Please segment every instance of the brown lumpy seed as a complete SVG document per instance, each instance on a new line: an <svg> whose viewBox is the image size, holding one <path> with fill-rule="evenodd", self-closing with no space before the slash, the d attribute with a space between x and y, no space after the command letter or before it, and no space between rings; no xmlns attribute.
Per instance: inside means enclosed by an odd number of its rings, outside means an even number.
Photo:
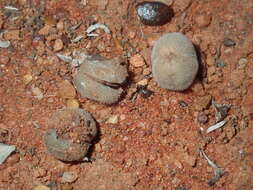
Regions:
<svg viewBox="0 0 253 190"><path fill-rule="evenodd" d="M58 111L54 113L47 123L47 130L45 135L44 140L47 151L51 154L56 158L60 160L67 161L78 161L83 159L87 153L92 142L97 133L97 129L95 121L91 115L86 111L82 109L70 109L66 108Z"/></svg>
<svg viewBox="0 0 253 190"><path fill-rule="evenodd" d="M198 61L194 46L191 42L186 36L181 33L169 33L164 35L157 41L156 41L152 51L151 59L152 63L152 71L154 79L160 87L171 90L180 91L187 90L193 82L195 78L198 71Z"/></svg>
<svg viewBox="0 0 253 190"><path fill-rule="evenodd" d="M121 86L125 81L128 75L127 68L126 64L119 58L107 59L99 55L95 55L85 60L81 65L78 72L73 78L73 82L78 92L82 98L87 98L103 103L108 104L112 104L118 101L123 91Z"/></svg>
<svg viewBox="0 0 253 190"><path fill-rule="evenodd" d="M165 24L170 21L170 20L173 16L173 10L165 4L161 2L153 2L145 1L140 3L139 2L136 7L137 14L143 24L152 26L156 26Z"/></svg>

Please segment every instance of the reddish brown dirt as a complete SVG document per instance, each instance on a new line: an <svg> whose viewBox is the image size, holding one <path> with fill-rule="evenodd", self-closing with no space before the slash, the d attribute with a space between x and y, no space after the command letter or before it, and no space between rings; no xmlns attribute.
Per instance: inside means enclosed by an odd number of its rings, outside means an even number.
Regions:
<svg viewBox="0 0 253 190"><path fill-rule="evenodd" d="M142 25L137 18L135 10L136 2L128 0L54 0L50 1L38 0L0 0L0 32L5 32L0 40L9 40L12 45L8 48L0 48L0 142L16 146L17 150L0 167L0 189L39 189L43 184L45 189L107 189L202 190L206 189L223 190L253 190L253 141L252 137L253 95L253 1L245 0L174 0L171 7L174 11L174 17L166 25L155 27ZM90 154L92 163L65 163L57 160L47 153L43 141L47 120L57 110L66 106L66 99L59 95L60 85L63 80L71 81L72 75L69 65L56 57L56 52L68 54L77 49L84 49L93 54L97 53L109 58L124 55L130 58L137 54L142 55L147 65L139 67L129 66L130 76L125 96L116 105L108 106L76 96L81 108L88 110L98 122L100 134ZM132 98L137 84L151 68L150 53L154 41L167 32L183 32L194 43L199 54L201 68L198 78L188 91L182 92L173 92L159 88L152 78L148 80L148 89L155 91L148 99L138 94ZM232 105L227 117L228 122L225 127L208 134L204 131L215 122L215 109L209 105L210 96L220 103ZM76 43L70 41L79 35L85 35L85 28L96 22L103 23L109 27L111 34L106 34L102 31L97 31L100 37L92 38L87 37ZM213 169L199 152L200 149L225 172L214 186L209 186L208 182L213 176ZM78 177L70 183L63 183L63 172L74 172ZM223 42L226 38L232 39L237 45L226 47ZM17 7L20 11L9 11L4 8L7 4ZM71 27L80 23L79 27L72 31ZM114 116L114 121L109 120Z"/></svg>

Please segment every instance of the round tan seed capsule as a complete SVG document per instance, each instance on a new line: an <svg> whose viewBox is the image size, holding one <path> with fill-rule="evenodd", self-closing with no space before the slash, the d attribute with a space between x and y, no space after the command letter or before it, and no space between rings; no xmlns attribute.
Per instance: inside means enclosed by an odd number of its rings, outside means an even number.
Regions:
<svg viewBox="0 0 253 190"><path fill-rule="evenodd" d="M44 141L46 147L48 152L56 158L63 161L82 161L86 154L87 154L93 140L97 133L96 123L92 116L86 111L82 109L63 109L54 113L47 123L47 127L48 129L45 134Z"/></svg>
<svg viewBox="0 0 253 190"><path fill-rule="evenodd" d="M181 33L169 33L164 35L157 41L156 41L152 51L151 59L152 63L152 71L154 79L158 84L162 88L168 89L170 90L181 91L185 90L190 87L194 80L198 71L198 61L194 46L190 40L186 36Z"/></svg>

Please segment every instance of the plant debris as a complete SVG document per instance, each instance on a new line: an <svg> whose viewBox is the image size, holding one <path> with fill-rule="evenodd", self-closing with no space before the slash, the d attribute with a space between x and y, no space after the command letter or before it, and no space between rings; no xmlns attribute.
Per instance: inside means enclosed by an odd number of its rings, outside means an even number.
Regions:
<svg viewBox="0 0 253 190"><path fill-rule="evenodd" d="M71 56L68 56L58 53L55 55L61 60L65 62L71 63L72 61L73 60Z"/></svg>
<svg viewBox="0 0 253 190"><path fill-rule="evenodd" d="M74 67L79 67L86 59L90 57L87 52L76 50L73 51L73 56L74 58L71 63L71 65L74 69Z"/></svg>
<svg viewBox="0 0 253 190"><path fill-rule="evenodd" d="M209 165L213 168L214 172L214 177L209 180L208 183L209 186L213 186L222 176L224 172L223 172L221 168L215 164L212 160L209 159L202 149L200 149L201 154L202 154L207 161Z"/></svg>
<svg viewBox="0 0 253 190"><path fill-rule="evenodd" d="M76 37L72 40L70 41L74 43L78 42L84 38L84 36L80 35Z"/></svg>
<svg viewBox="0 0 253 190"><path fill-rule="evenodd" d="M93 31L100 28L104 30L104 32L110 34L110 30L109 29L106 25L98 23L93 25L92 25L88 27L86 31L88 37L89 36L98 36L98 34L92 33L90 32L94 32Z"/></svg>
<svg viewBox="0 0 253 190"><path fill-rule="evenodd" d="M229 110L231 106L232 105L226 104L220 104L216 103L213 99L212 102L212 104L214 107L216 111L215 119L216 117L216 122L220 122L220 121L224 120L227 115Z"/></svg>
<svg viewBox="0 0 253 190"><path fill-rule="evenodd" d="M10 156L13 151L15 151L16 147L13 145L9 145L1 143L0 144L0 164L1 164Z"/></svg>
<svg viewBox="0 0 253 190"><path fill-rule="evenodd" d="M7 48L11 45L10 41L1 41L0 39L0 48Z"/></svg>
<svg viewBox="0 0 253 190"><path fill-rule="evenodd" d="M79 22L79 23L71 27L70 30L75 30L79 28L81 26L82 22Z"/></svg>
<svg viewBox="0 0 253 190"><path fill-rule="evenodd" d="M215 130L220 128L225 125L227 121L225 120L224 120L220 122L215 124L215 125L210 126L207 130L206 132L209 133Z"/></svg>
<svg viewBox="0 0 253 190"><path fill-rule="evenodd" d="M15 7L11 6L5 6L4 8L11 11L18 11L19 9Z"/></svg>

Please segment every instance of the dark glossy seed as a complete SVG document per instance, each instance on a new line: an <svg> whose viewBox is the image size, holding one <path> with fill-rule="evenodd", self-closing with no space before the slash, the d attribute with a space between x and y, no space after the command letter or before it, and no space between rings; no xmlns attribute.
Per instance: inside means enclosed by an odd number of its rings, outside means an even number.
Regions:
<svg viewBox="0 0 253 190"><path fill-rule="evenodd" d="M139 17L142 23L146 25L155 26L166 24L168 22L169 22L173 15L173 10L165 4L160 2L150 2L144 1L144 2L137 4L136 8L137 14Z"/></svg>
<svg viewBox="0 0 253 190"><path fill-rule="evenodd" d="M223 42L224 46L229 47L237 45L236 44L232 39L226 38L225 38Z"/></svg>

